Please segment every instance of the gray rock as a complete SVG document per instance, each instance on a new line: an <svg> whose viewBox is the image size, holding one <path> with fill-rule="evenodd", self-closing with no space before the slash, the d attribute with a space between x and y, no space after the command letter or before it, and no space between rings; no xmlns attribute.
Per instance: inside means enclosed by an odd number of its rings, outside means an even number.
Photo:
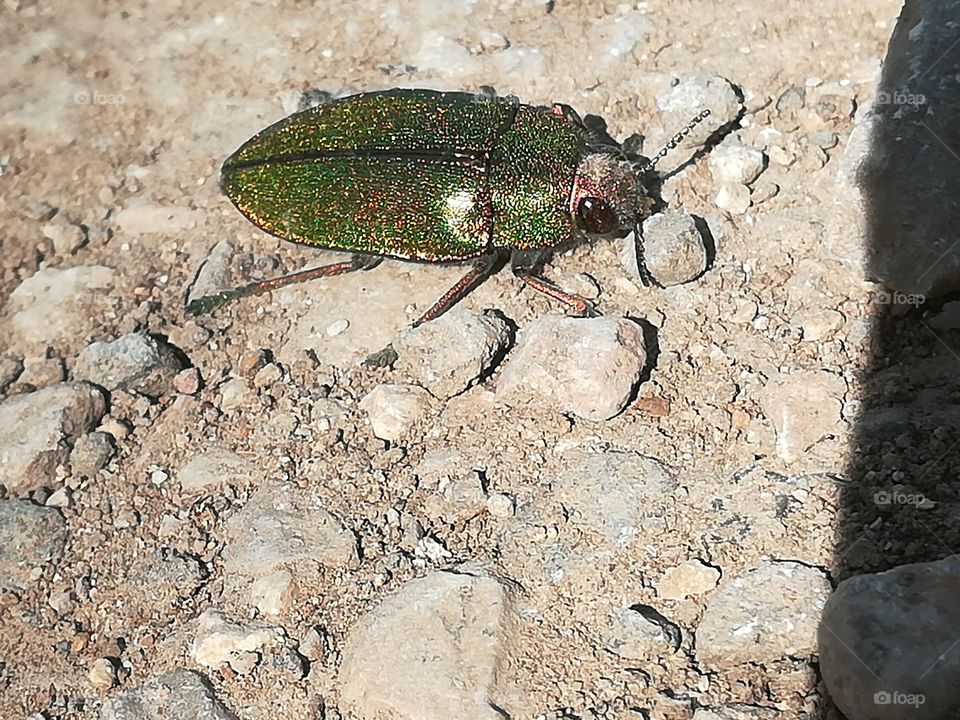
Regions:
<svg viewBox="0 0 960 720"><path fill-rule="evenodd" d="M764 387L761 403L764 413L774 426L777 436L776 447L778 455L788 463L801 458L807 449L828 435L839 432L842 421L841 412L846 383L842 377L826 371L804 370L779 374L770 379Z"/></svg>
<svg viewBox="0 0 960 720"><path fill-rule="evenodd" d="M275 303L284 307L289 314L295 308L296 314L282 344L276 351L277 360L291 366L301 361L304 353L312 351L323 364L338 366L352 365L394 341L398 330L408 325L429 307L465 273L464 268L456 266L417 264L387 260L371 271L351 273L293 286L271 293ZM342 254L318 253L317 260L311 260L311 266L341 261L347 257ZM332 336L326 331L333 326L342 326L345 320L348 328ZM265 304L264 298L253 301Z"/></svg>
<svg viewBox="0 0 960 720"><path fill-rule="evenodd" d="M504 321L492 314L478 314L463 308L455 308L435 320L400 332L394 346L399 356L396 366L397 370L409 375L436 397L446 399L457 395L475 383L490 367L493 361L506 347L510 338L510 330Z"/></svg>
<svg viewBox="0 0 960 720"><path fill-rule="evenodd" d="M72 473L78 476L93 477L105 466L114 453L112 437L106 432L95 431L77 438L69 457L69 461Z"/></svg>
<svg viewBox="0 0 960 720"><path fill-rule="evenodd" d="M15 346L43 351L49 346L60 348L64 346L74 347L80 344L86 336L99 326L100 319L108 306L107 296L117 281L116 270L102 266L78 266L66 269L44 268L22 282L11 294L8 306L9 318L8 325L13 334Z"/></svg>
<svg viewBox="0 0 960 720"><path fill-rule="evenodd" d="M960 656L957 652L957 634L960 612L956 599L960 593L960 559L952 556L939 561L906 565L881 573L856 576L841 582L825 607L819 632L821 673L832 699L849 720L878 720L910 717L923 720L956 717L960 711L960 691L956 682L960 674Z"/></svg>
<svg viewBox="0 0 960 720"><path fill-rule="evenodd" d="M105 702L100 711L100 720L168 720L189 718L193 720L236 720L235 716L220 704L209 684L200 674L186 669L180 669L158 675L142 685Z"/></svg>
<svg viewBox="0 0 960 720"><path fill-rule="evenodd" d="M354 567L358 561L358 549L355 535L322 507L323 501L317 494L286 482L272 481L264 484L256 491L245 506L226 522L226 547L223 553L224 570L229 590L246 588L255 604L265 603L276 596L286 603L292 601L295 588L288 582L280 592L281 598L268 591L279 578L273 578L270 583L250 589L250 585L283 569L292 570L294 580L317 580L317 564L330 568Z"/></svg>
<svg viewBox="0 0 960 720"><path fill-rule="evenodd" d="M235 453L224 448L210 448L197 454L182 467L177 476L184 492L201 492L214 490L225 484L246 482L258 475L256 468L250 461Z"/></svg>
<svg viewBox="0 0 960 720"><path fill-rule="evenodd" d="M747 663L773 662L783 657L810 657L815 654L817 646L817 628L821 613L831 590L829 582L822 571L795 562L779 561L763 563L753 570L724 582L709 598L700 623L696 630L696 655L699 662L709 668L724 669Z"/></svg>
<svg viewBox="0 0 960 720"><path fill-rule="evenodd" d="M34 570L49 562L57 562L63 554L67 533L64 520L56 509L38 506L24 500L0 500L0 549L0 588L23 589L35 581Z"/></svg>
<svg viewBox="0 0 960 720"><path fill-rule="evenodd" d="M125 593L126 603L135 604L147 612L154 612L161 608L169 609L190 597L206 576L206 569L195 559L178 555L167 551L159 551L148 554L136 561L128 571L127 580L128 589Z"/></svg>
<svg viewBox="0 0 960 720"><path fill-rule="evenodd" d="M416 421L425 416L430 407L430 394L420 386L405 384L382 384L377 386L360 401L360 408L367 412L375 436L384 440L397 441Z"/></svg>
<svg viewBox="0 0 960 720"><path fill-rule="evenodd" d="M503 720L504 713L498 710L497 675L504 662L503 651L504 633L511 610L510 598L502 585L494 579L446 572L436 572L407 584L358 623L350 632L344 645L339 676L341 708L364 718L390 718L394 720L448 720L452 718L470 718L476 720Z"/></svg>
<svg viewBox="0 0 960 720"><path fill-rule="evenodd" d="M12 495L24 495L35 489L52 483L56 467L67 459L71 444L79 436L96 427L106 410L106 402L100 390L86 383L65 383L34 392L11 397L0 403L0 482Z"/></svg>
<svg viewBox="0 0 960 720"><path fill-rule="evenodd" d="M40 357L25 358L23 365L23 372L18 378L19 382L31 385L36 388L45 387L63 382L67 376L62 358L50 358L42 356Z"/></svg>
<svg viewBox="0 0 960 720"><path fill-rule="evenodd" d="M681 641L681 632L679 627L652 608L645 606L635 606L616 611L610 615L606 643L607 650L627 660L645 660L672 653L679 649Z"/></svg>
<svg viewBox="0 0 960 720"><path fill-rule="evenodd" d="M867 256L870 273L892 289L911 294L937 296L960 290L960 204L952 200L951 190L960 184L960 164L951 150L954 129L960 124L960 107L956 101L956 77L960 72L960 55L953 52L957 38L955 24L960 8L957 1L911 0L905 3L892 35L874 105L870 152L858 179L866 196Z"/></svg>
<svg viewBox="0 0 960 720"><path fill-rule="evenodd" d="M568 412L588 420L606 420L618 414L627 404L639 380L646 361L643 333L639 325L628 320L607 317L593 318L573 318L547 314L531 323L522 331L519 347L512 353L497 383L497 396L510 403L542 404L561 412Z"/></svg>
<svg viewBox="0 0 960 720"><path fill-rule="evenodd" d="M694 217L686 213L675 211L666 211L647 218L643 224L642 234L644 251L644 264L656 281L665 287L689 282L703 273L707 264L707 254L705 244ZM633 233L624 238L621 262L632 276L640 277L637 260L637 245Z"/></svg>
<svg viewBox="0 0 960 720"><path fill-rule="evenodd" d="M662 514L677 484L656 460L632 453L615 452L591 453L576 451L563 456L565 467L551 484L551 499L562 504L574 514L577 522L601 533L611 551L620 551L630 546L643 525L650 519Z"/></svg>
<svg viewBox="0 0 960 720"><path fill-rule="evenodd" d="M96 342L84 349L78 357L74 369L75 377L92 382L110 391L121 389L136 391L149 395L159 395L168 391L174 377L182 368L182 364L169 346L149 336L137 333L130 333L110 342Z"/></svg>

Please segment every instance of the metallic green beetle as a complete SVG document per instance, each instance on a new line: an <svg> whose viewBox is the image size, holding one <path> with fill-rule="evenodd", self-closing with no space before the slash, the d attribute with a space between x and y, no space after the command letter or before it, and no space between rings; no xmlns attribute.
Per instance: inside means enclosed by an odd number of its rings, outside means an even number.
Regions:
<svg viewBox="0 0 960 720"><path fill-rule="evenodd" d="M616 146L596 135L568 106L536 107L492 94L397 89L348 96L287 117L253 136L223 163L221 188L240 211L257 226L277 237L323 248L353 252L353 259L214 294L193 301L188 308L193 314L207 312L236 297L260 293L293 282L373 267L384 257L432 263L474 261L471 271L413 324L418 325L440 315L489 275L508 251L514 274L527 284L585 314L593 313L589 302L565 292L535 272L550 251L587 235L625 234L636 229L650 208L638 170Z"/></svg>

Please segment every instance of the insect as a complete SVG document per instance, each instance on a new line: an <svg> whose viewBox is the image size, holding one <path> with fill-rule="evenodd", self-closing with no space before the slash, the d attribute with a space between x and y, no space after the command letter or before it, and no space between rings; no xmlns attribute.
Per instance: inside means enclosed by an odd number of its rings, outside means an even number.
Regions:
<svg viewBox="0 0 960 720"><path fill-rule="evenodd" d="M472 268L415 322L414 326L438 317L483 281L508 256L513 274L531 287L569 306L578 315L596 314L589 302L558 287L537 272L553 250L585 237L622 235L637 230L651 205L640 176L709 112L702 113L645 166L632 162L606 134L590 127L567 105L533 106L488 91L478 94L412 89L396 89L348 96L287 117L254 136L223 162L220 185L229 199L254 225L282 239L352 253L352 259L226 290L191 301L187 310L194 314L209 312L236 298L258 294L296 282L375 267L385 257L432 263L472 262Z"/></svg>

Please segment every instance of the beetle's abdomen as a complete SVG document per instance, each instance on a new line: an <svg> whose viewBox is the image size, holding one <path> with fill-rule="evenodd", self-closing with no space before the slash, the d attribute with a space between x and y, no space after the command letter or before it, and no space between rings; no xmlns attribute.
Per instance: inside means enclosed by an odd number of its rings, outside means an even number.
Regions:
<svg viewBox="0 0 960 720"><path fill-rule="evenodd" d="M490 243L490 223L485 190L486 182L483 169L464 164L418 161L412 164L409 160L393 157L374 158L361 156L352 158L326 158L286 163L280 167L262 165L237 169L224 175L223 188L244 215L261 228L279 237L312 245L357 252L387 255L401 258L438 261L473 257Z"/></svg>
<svg viewBox="0 0 960 720"><path fill-rule="evenodd" d="M518 105L503 100L478 102L475 95L414 90L400 90L353 96L291 116L256 135L223 163L221 183L225 192L244 215L261 228L279 237L322 247L432 261L464 259L484 253L492 242L494 219L488 173L491 154L501 134L512 125Z"/></svg>
<svg viewBox="0 0 960 720"><path fill-rule="evenodd" d="M570 203L576 169L584 149L583 140L578 129L561 117L531 106L520 106L512 127L500 137L493 155L490 170L491 201L495 220L493 238L494 246L528 249L553 247L569 239L573 230Z"/></svg>

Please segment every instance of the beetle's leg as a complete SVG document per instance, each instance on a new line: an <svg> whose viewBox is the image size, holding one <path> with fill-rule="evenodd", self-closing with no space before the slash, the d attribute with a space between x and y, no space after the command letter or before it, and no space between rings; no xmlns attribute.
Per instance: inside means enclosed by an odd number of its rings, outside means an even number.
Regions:
<svg viewBox="0 0 960 720"><path fill-rule="evenodd" d="M328 277L354 271L371 269L382 261L382 257L356 254L349 261L336 263L300 271L274 278L245 285L232 289L222 291L195 299L188 304L187 312L193 315L206 314L233 300L243 297L256 295L297 283L322 277Z"/></svg>
<svg viewBox="0 0 960 720"><path fill-rule="evenodd" d="M463 277L449 290L428 310L412 324L414 328L426 322L438 317L468 294L471 290L482 282L491 272L498 258L498 253L493 253L476 258L470 271Z"/></svg>
<svg viewBox="0 0 960 720"><path fill-rule="evenodd" d="M511 259L511 267L515 276L534 289L571 307L578 316L595 317L599 314L590 301L573 294L566 292L542 276L534 272L533 268L539 263L539 254L535 252L515 251Z"/></svg>

